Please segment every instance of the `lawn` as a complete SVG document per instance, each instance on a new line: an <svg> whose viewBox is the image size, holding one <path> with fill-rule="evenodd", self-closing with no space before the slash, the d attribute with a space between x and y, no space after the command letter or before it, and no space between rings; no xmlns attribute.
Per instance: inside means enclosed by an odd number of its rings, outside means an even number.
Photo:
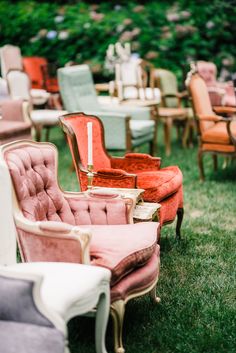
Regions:
<svg viewBox="0 0 236 353"><path fill-rule="evenodd" d="M165 157L162 135L158 137L159 156L163 157L163 166L172 165L178 165L184 173L184 200L185 214L182 229L182 238L181 242L176 242L174 235L174 224L163 227L161 237L161 270L158 288L158 294L161 298L161 304L154 305L148 296L128 303L124 325L124 345L127 353L234 353L236 349L236 281L235 275L236 253L236 161L223 170L221 158L218 172L213 172L213 164L210 156L205 156L206 182L200 183L196 159L197 149L197 141L194 148L184 150L173 135L172 154L169 158ZM95 351L94 342L94 320L90 318L77 318L70 321L69 328L71 353L91 353ZM71 161L68 148L60 130L54 129L50 140L58 146L60 155L59 174L62 187L68 190L78 190L77 180L74 172L69 171ZM113 351L112 326L110 321L107 332L107 347L109 353ZM145 147L141 152L146 152Z"/></svg>

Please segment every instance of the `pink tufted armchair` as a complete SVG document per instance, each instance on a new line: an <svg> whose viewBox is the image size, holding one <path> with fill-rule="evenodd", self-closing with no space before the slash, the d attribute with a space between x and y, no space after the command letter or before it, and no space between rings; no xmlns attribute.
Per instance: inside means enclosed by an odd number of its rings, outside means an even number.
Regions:
<svg viewBox="0 0 236 353"><path fill-rule="evenodd" d="M155 290L159 274L160 258L157 242L159 234L159 223L152 222L133 224L131 212L132 207L131 200L119 198L116 194L101 194L96 192L89 194L69 192L63 192L57 182L57 150L52 144L26 141L10 143L1 147L1 155L8 167L11 176L13 188L14 217L17 230L17 238L22 260L28 262L43 261L85 263L105 267L111 271L111 312L114 323L114 336L115 352L120 353L124 352L122 340L122 329L126 303L131 299L149 293L158 301L155 295Z"/></svg>
<svg viewBox="0 0 236 353"><path fill-rule="evenodd" d="M230 82L220 82L216 80L217 74L217 70L216 66L213 62L201 61L197 61L197 70L199 74L205 82L207 86L212 106L223 106L236 107L236 99L234 89L233 82L229 81ZM218 114L222 112L217 111Z"/></svg>
<svg viewBox="0 0 236 353"><path fill-rule="evenodd" d="M87 122L93 122L93 144L94 170L93 185L98 186L118 188L138 188L145 189L143 197L146 202L157 202L161 204L159 215L159 221L161 225L173 222L177 214L176 236L180 238L180 232L183 216L183 198L182 175L180 169L176 166L172 166L161 168L161 159L157 157L153 157L147 154L137 153L129 153L122 157L113 157L107 154L105 147L103 126L101 120L97 117L80 113L66 114L60 118L62 127L67 136L68 141L80 186L83 191L87 189Z"/></svg>

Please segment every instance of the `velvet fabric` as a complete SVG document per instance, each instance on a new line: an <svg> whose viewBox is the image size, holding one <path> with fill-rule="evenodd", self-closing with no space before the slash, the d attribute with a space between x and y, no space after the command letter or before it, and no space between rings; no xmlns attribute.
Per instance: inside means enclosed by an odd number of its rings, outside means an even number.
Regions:
<svg viewBox="0 0 236 353"><path fill-rule="evenodd" d="M61 332L53 328L38 326L30 324L14 322L9 321L7 322L0 320L0 347L3 347L1 352L8 353L37 353L41 352L46 353L64 353L64 338Z"/></svg>
<svg viewBox="0 0 236 353"><path fill-rule="evenodd" d="M202 137L202 141L205 142L209 143L213 143L217 142L219 144L226 144L226 145L231 143L228 133L227 129L226 124L225 122L219 122L214 125L214 126L203 132ZM236 122L232 122L231 125L231 130L234 136L236 136Z"/></svg>
<svg viewBox="0 0 236 353"><path fill-rule="evenodd" d="M160 252L160 248L157 244L155 252L146 264L145 267L138 268L130 274L122 279L123 280L116 284L111 288L111 303L112 303L118 300L125 300L129 296L133 294L137 293L151 286L156 280L159 273Z"/></svg>
<svg viewBox="0 0 236 353"><path fill-rule="evenodd" d="M92 237L90 247L91 264L108 268L112 272L111 286L118 282L129 273L138 267L142 266L149 261L153 254L156 246L157 238L157 232L159 227L156 222L144 222L142 223L116 226L90 226L92 233Z"/></svg>

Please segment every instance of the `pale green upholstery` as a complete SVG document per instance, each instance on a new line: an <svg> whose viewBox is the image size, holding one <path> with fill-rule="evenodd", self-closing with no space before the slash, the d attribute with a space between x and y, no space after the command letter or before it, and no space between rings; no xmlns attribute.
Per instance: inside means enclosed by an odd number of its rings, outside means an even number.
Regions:
<svg viewBox="0 0 236 353"><path fill-rule="evenodd" d="M74 66L61 68L58 71L58 78L61 95L65 109L69 112L81 112L98 116L102 120L105 130L105 141L107 149L112 150L129 150L144 143L155 143L156 122L151 118L150 108L142 107L103 106L98 101L94 84L91 72L87 65L78 65Z"/></svg>
<svg viewBox="0 0 236 353"><path fill-rule="evenodd" d="M175 108L179 106L179 102L178 98L173 98L177 96L178 92L178 85L177 80L175 74L168 70L162 69L156 69L155 72L156 78L158 78L158 85L162 93L162 95L164 102L164 106L170 108ZM169 96L170 95L174 97L172 98L165 98L165 96Z"/></svg>

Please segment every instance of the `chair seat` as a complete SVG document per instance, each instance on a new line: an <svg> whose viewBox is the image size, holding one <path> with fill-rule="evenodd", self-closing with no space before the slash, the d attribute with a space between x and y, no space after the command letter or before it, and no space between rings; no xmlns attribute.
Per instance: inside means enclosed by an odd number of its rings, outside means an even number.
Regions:
<svg viewBox="0 0 236 353"><path fill-rule="evenodd" d="M40 110L36 109L38 110L33 110L31 113L31 119L32 119L34 123L39 124L39 123L45 125L55 125L59 123L59 117L67 113L66 111L62 110L56 110L42 109Z"/></svg>
<svg viewBox="0 0 236 353"><path fill-rule="evenodd" d="M180 118L184 118L188 117L188 110L183 108L170 108L162 107L158 109L158 115L161 117L169 117Z"/></svg>
<svg viewBox="0 0 236 353"><path fill-rule="evenodd" d="M41 352L46 353L64 353L64 346L65 348L64 338L63 334L58 330L54 328L41 326L30 324L16 322L6 321L0 321L0 342L1 352L8 353L37 353Z"/></svg>
<svg viewBox="0 0 236 353"><path fill-rule="evenodd" d="M90 225L89 227L92 231L92 237L90 247L91 264L108 268L112 272L111 285L112 286L125 276L136 268L145 264L152 256L155 250L157 239L159 224L155 222L143 222L143 223L120 225L108 225L102 226Z"/></svg>
<svg viewBox="0 0 236 353"><path fill-rule="evenodd" d="M153 134L153 133L155 129L155 124L154 120L131 120L130 123L132 138L138 138L151 133Z"/></svg>
<svg viewBox="0 0 236 353"><path fill-rule="evenodd" d="M118 283L111 288L111 303L117 300L125 300L129 296L136 293L146 289L152 285L156 279L159 273L160 249L159 245L156 245L156 250L148 262L145 266L137 269L127 276L125 277Z"/></svg>
<svg viewBox="0 0 236 353"><path fill-rule="evenodd" d="M229 136L227 130L227 124L223 122L218 122L212 127L208 129L202 133L202 141L205 143L213 143L217 142L217 144L230 144L230 141ZM234 136L236 137L236 122L232 122L234 123L231 123L231 130Z"/></svg>
<svg viewBox="0 0 236 353"><path fill-rule="evenodd" d="M30 137L31 124L26 122L16 121L4 120L0 120L0 139L6 139L13 136L14 134L15 140L18 135L22 135L22 133L29 134Z"/></svg>
<svg viewBox="0 0 236 353"><path fill-rule="evenodd" d="M110 271L104 268L85 265L66 263L34 262L32 263L22 263L10 267L10 269L18 272L38 274L43 275L44 279L41 286L41 296L44 303L65 319L70 318L70 313L76 311L76 315L81 315L91 310L97 303L99 291L104 282L109 282L110 278ZM56 294L60 291L60 295Z"/></svg>
<svg viewBox="0 0 236 353"><path fill-rule="evenodd" d="M140 171L136 171L137 177L137 184L138 188L145 189L144 195L144 199L147 201L161 202L160 201L175 193L182 185L182 174L180 170L177 166L170 166L157 171L146 171L148 172Z"/></svg>
<svg viewBox="0 0 236 353"><path fill-rule="evenodd" d="M47 90L34 88L30 90L30 94L32 98L34 104L37 105L41 105L45 104L48 100L51 94L46 91Z"/></svg>

